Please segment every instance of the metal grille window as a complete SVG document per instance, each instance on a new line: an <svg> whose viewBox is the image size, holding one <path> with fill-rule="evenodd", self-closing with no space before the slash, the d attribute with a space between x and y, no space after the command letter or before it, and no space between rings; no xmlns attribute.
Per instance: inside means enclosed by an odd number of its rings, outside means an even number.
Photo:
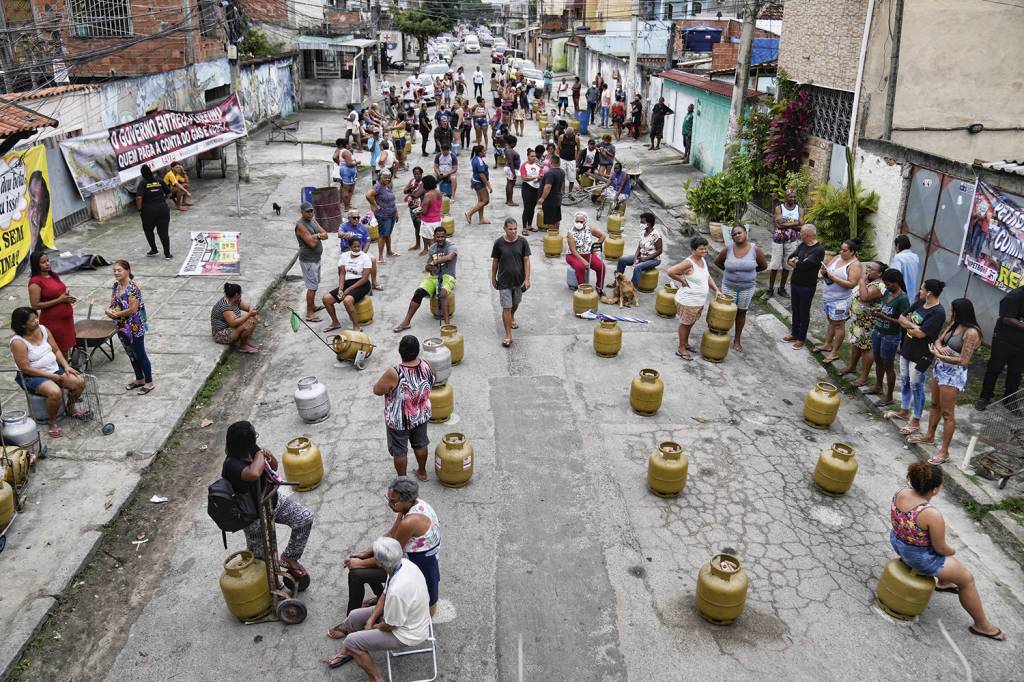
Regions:
<svg viewBox="0 0 1024 682"><path fill-rule="evenodd" d="M133 31L130 0L69 0L67 6L70 12L71 34L77 37L88 38L105 38L131 36Z"/></svg>
<svg viewBox="0 0 1024 682"><path fill-rule="evenodd" d="M811 96L814 115L811 134L839 145L846 145L848 140L852 114L853 102L853 93L851 92L810 85L805 87Z"/></svg>
<svg viewBox="0 0 1024 682"><path fill-rule="evenodd" d="M204 37L217 37L219 34L220 20L218 9L218 4L216 0L198 0L199 19L200 27L200 35Z"/></svg>

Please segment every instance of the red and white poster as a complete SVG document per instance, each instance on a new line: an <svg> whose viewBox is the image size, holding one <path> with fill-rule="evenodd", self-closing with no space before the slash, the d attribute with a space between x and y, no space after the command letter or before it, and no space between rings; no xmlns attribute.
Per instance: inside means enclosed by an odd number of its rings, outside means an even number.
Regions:
<svg viewBox="0 0 1024 682"><path fill-rule="evenodd" d="M965 227L965 235L960 258L961 264L984 281L1004 291L1010 291L1024 284L1024 198L1004 193L978 181L976 186L970 214Z"/></svg>

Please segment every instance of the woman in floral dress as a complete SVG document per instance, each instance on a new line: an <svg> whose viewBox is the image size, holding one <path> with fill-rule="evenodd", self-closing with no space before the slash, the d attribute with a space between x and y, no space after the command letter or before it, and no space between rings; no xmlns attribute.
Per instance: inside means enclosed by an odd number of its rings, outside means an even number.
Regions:
<svg viewBox="0 0 1024 682"><path fill-rule="evenodd" d="M124 386L127 391L138 389L138 395L146 395L155 388L152 377L151 364L146 351L144 339L148 326L147 316L141 290L134 280L129 263L124 260L117 260L113 265L115 280L112 290L110 305L105 314L116 323L119 338L135 372L135 381Z"/></svg>

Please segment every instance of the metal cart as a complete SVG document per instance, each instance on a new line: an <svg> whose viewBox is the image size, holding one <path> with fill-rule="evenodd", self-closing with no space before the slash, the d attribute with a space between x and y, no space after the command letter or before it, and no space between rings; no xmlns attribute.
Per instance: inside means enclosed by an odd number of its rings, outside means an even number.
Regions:
<svg viewBox="0 0 1024 682"><path fill-rule="evenodd" d="M1004 489L1008 481L1024 472L1024 395L1024 388L1017 392L992 403L976 419L975 431L970 440L962 467L973 466L978 475L993 480L998 480L1000 489ZM978 455L978 443L986 448Z"/></svg>
<svg viewBox="0 0 1024 682"><path fill-rule="evenodd" d="M304 585L300 585L290 573L282 569L279 558L272 499L280 485L297 485L281 481L276 481L264 490L262 482L258 483L258 492L260 499L259 512L262 532L261 537L266 575L271 597L271 608L264 616L243 622L249 624L279 621L287 625L298 624L305 620L307 613L305 603L296 597L297 593L308 585L308 575Z"/></svg>
<svg viewBox="0 0 1024 682"><path fill-rule="evenodd" d="M227 162L225 147L221 146L201 153L196 157L196 171L197 177L202 178L203 176L204 163L212 163L215 167L219 166L222 178L226 178Z"/></svg>

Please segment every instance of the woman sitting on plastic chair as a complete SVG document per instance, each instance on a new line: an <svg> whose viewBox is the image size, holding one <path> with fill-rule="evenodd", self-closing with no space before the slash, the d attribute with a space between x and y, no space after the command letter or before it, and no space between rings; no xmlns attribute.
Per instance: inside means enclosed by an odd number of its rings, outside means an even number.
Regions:
<svg viewBox="0 0 1024 682"><path fill-rule="evenodd" d="M384 682L369 652L386 651L419 644L428 638L430 631L429 598L426 582L420 569L411 561L403 557L403 549L397 540L389 537L379 537L372 545L373 558L384 568L389 577L384 593L374 607L354 609L336 630L345 637L341 653L324 661L330 668L337 668L353 660L365 671L370 681Z"/></svg>
<svg viewBox="0 0 1024 682"><path fill-rule="evenodd" d="M68 392L67 411L77 418L84 418L82 410L74 407L84 392L85 380L77 371L72 368L46 328L40 324L36 311L29 307L19 307L12 312L11 327L15 334L10 341L11 352L18 369L15 381L30 393L45 398L49 426L48 435L52 438L58 438L64 435L57 419L64 391Z"/></svg>

